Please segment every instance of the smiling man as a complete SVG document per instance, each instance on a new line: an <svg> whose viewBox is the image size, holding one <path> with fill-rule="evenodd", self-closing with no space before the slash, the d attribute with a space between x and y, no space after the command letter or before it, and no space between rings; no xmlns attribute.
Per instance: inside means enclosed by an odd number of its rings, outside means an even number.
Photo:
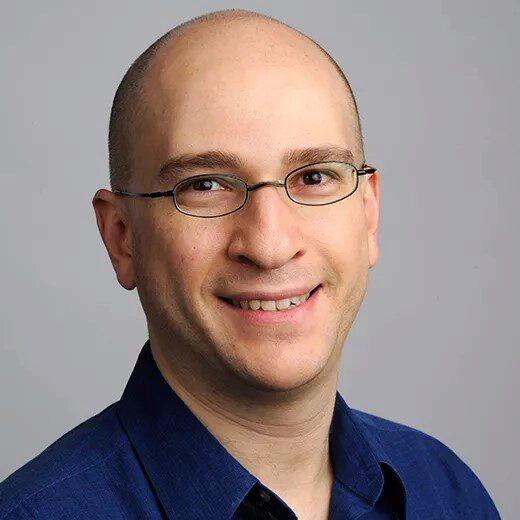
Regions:
<svg viewBox="0 0 520 520"><path fill-rule="evenodd" d="M314 41L276 20L249 11L231 10L199 17L174 29L151 46L132 65L119 86L112 109L109 137L111 190L99 189L93 200L98 226L120 284L128 290L137 289L147 320L149 335L120 401L76 427L11 476L0 486L0 518L63 518L282 519L499 518L493 502L472 470L444 444L421 431L350 408L337 391L341 351L367 289L368 272L378 258L377 234L379 214L378 170L366 164L356 103L341 69Z"/></svg>

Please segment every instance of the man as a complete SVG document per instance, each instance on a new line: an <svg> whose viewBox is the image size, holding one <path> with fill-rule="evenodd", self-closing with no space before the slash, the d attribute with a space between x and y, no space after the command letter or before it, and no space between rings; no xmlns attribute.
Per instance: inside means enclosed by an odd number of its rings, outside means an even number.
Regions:
<svg viewBox="0 0 520 520"><path fill-rule="evenodd" d="M376 262L379 209L378 170L366 165L357 108L347 80L332 59L310 39L278 21L249 11L229 10L197 18L172 30L141 55L127 72L115 96L110 123L109 144L112 191L99 190L93 200L98 226L120 284L128 290L137 289L148 323L149 339L143 348L121 399L68 433L11 476L1 486L0 515L1 519L44 518L300 519L499 518L495 505L475 474L446 445L418 430L349 408L336 389L342 347L365 294L369 270Z"/></svg>

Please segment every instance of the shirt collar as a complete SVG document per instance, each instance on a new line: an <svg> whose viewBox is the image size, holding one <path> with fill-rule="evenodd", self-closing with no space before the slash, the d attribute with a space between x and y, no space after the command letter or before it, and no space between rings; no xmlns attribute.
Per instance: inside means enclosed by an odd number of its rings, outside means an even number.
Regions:
<svg viewBox="0 0 520 520"><path fill-rule="evenodd" d="M117 413L128 436L157 493L167 515L172 518L229 520L237 508L253 486L260 481L237 461L197 418L164 379L153 358L148 340L142 348L117 408ZM384 479L379 462L391 463L385 453L377 443L371 445L360 422L337 391L333 416L329 433L330 447L336 479L373 506L382 491ZM193 501L197 499L197 511L193 507Z"/></svg>
<svg viewBox="0 0 520 520"><path fill-rule="evenodd" d="M354 504L357 509L360 505L365 512L374 507L381 495L386 484L383 469L390 478L389 488L394 495L393 500L394 506L405 512L407 497L404 481L398 469L399 465L381 442L377 434L370 429L360 418L357 412L349 407L339 392L336 392L336 400L329 434L330 448L334 463L335 478L347 488L363 499L361 503L343 494L339 497L333 497L334 502L345 502L339 506L346 515L349 504Z"/></svg>
<svg viewBox="0 0 520 520"><path fill-rule="evenodd" d="M362 433L356 418L340 394L336 391L336 400L329 435L330 448L334 463L335 477L346 486L364 498L373 505L380 494L384 481L382 472L379 466L378 458Z"/></svg>

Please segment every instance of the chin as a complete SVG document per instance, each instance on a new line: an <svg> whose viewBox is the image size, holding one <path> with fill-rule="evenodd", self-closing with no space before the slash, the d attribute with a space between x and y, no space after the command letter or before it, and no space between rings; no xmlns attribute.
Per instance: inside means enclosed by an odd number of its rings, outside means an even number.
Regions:
<svg viewBox="0 0 520 520"><path fill-rule="evenodd" d="M273 355L272 351L266 356L249 356L246 360L234 358L232 369L247 386L266 392L286 392L297 389L310 383L322 373L328 363L324 351L319 352L315 350L304 356L300 355L294 356L294 349L299 348L297 342L286 348L283 355L280 351L278 356Z"/></svg>

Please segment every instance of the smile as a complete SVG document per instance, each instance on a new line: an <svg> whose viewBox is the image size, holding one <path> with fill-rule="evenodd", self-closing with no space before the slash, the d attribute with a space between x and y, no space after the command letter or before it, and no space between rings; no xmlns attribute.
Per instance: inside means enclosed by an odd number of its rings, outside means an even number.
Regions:
<svg viewBox="0 0 520 520"><path fill-rule="evenodd" d="M272 324L289 322L298 323L304 322L315 308L321 294L321 284L309 292L301 295L297 295L280 300L241 300L241 301L219 296L218 299L233 316L240 318L254 324Z"/></svg>
<svg viewBox="0 0 520 520"><path fill-rule="evenodd" d="M260 310L274 312L284 310L301 305L303 303L310 297L319 286L311 291L300 295L293 296L279 300L260 300L256 299L248 300L241 300L226 298L222 297L227 302L246 310L250 309L256 311Z"/></svg>

